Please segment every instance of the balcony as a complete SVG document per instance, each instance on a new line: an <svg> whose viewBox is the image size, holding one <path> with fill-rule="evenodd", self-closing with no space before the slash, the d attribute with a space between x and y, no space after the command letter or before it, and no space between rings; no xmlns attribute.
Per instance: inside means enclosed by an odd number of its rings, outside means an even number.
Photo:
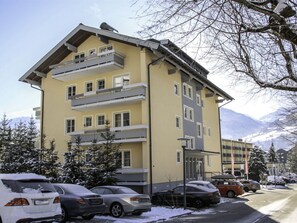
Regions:
<svg viewBox="0 0 297 223"><path fill-rule="evenodd" d="M132 125L134 126L119 127L115 127L110 129L113 134L115 134L115 138L114 143L128 143L145 142L147 137L147 126L145 125ZM92 145L93 141L96 140L96 144L102 144L106 142L101 135L101 133L104 133L105 129L94 129L92 130L85 130L78 132L74 132L70 134L71 136L71 142L75 144L76 138L76 137L80 137L81 139L81 145L83 146L87 146Z"/></svg>
<svg viewBox="0 0 297 223"><path fill-rule="evenodd" d="M144 100L146 95L146 85L143 83L138 83L136 84L127 85L115 88L100 90L94 92L90 92L83 94L75 95L71 100L71 105L73 110L83 111L92 109L96 108L100 108L114 105L125 104L130 104L138 102Z"/></svg>
<svg viewBox="0 0 297 223"><path fill-rule="evenodd" d="M62 81L68 81L90 76L97 74L111 71L123 68L124 66L124 56L114 51L108 51L108 52L77 59L50 66L52 70L52 78Z"/></svg>
<svg viewBox="0 0 297 223"><path fill-rule="evenodd" d="M148 170L143 168L122 168L124 169L119 169L116 174L116 178L118 179L117 185L128 186L134 185L132 186L140 186L147 185Z"/></svg>

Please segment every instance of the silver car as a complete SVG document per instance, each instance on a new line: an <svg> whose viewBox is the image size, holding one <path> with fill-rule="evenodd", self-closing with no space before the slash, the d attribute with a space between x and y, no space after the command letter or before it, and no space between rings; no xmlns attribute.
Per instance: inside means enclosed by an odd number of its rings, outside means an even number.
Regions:
<svg viewBox="0 0 297 223"><path fill-rule="evenodd" d="M140 215L144 212L147 212L151 210L151 201L149 195L140 194L133 190L129 188L121 186L98 186L91 189L91 191L102 196L103 200L106 205L105 213L117 218L121 217L125 214L129 214Z"/></svg>

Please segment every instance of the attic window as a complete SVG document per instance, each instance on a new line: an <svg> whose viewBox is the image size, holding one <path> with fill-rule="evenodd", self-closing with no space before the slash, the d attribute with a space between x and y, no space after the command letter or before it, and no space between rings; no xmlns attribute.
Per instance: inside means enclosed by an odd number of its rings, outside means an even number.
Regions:
<svg viewBox="0 0 297 223"><path fill-rule="evenodd" d="M113 49L112 45L107 45L99 48L99 53L102 54L106 54L111 51L113 50Z"/></svg>

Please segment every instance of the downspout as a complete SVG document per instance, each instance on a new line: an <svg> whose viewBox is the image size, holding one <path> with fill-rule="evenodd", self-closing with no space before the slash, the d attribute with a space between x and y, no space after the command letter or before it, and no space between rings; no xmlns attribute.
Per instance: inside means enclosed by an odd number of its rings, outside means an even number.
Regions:
<svg viewBox="0 0 297 223"><path fill-rule="evenodd" d="M150 179L149 194L152 195L153 191L153 174L152 155L153 154L152 149L152 123L151 118L152 120L151 107L151 92L150 85L151 87L150 78L150 66L153 65L154 65L159 61L165 57L166 56L162 56L148 64L147 67L147 74L148 82L147 86L148 88L148 106L149 124L149 167Z"/></svg>
<svg viewBox="0 0 297 223"><path fill-rule="evenodd" d="M44 143L43 131L44 119L44 90L34 87L31 83L31 88L41 91L41 112L40 127L40 149Z"/></svg>
<svg viewBox="0 0 297 223"><path fill-rule="evenodd" d="M220 108L226 105L232 101L233 100L231 100L227 102L218 107L218 111L219 125L219 135L220 141L219 139L220 143L220 147L221 159L221 163L223 162L223 158L222 143L221 128L221 121ZM223 175L223 163L221 166L221 172Z"/></svg>

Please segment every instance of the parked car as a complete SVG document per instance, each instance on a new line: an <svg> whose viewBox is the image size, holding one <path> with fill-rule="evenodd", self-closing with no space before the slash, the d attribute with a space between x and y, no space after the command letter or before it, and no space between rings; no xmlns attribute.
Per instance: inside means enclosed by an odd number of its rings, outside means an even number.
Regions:
<svg viewBox="0 0 297 223"><path fill-rule="evenodd" d="M198 186L193 184L186 184L186 204L189 208L190 207L200 208L206 205L215 204L219 203L221 198L220 194L217 189L213 189L202 186ZM183 185L179 186L178 186L171 190L166 190L154 193L152 196L152 202L153 204L162 205L177 206L182 207L184 203L184 186Z"/></svg>
<svg viewBox="0 0 297 223"><path fill-rule="evenodd" d="M91 191L99 195L103 198L106 205L105 213L117 218L130 213L136 215L140 215L144 212L151 211L151 204L150 195L140 194L133 190L127 187L119 186L98 186L91 189Z"/></svg>
<svg viewBox="0 0 297 223"><path fill-rule="evenodd" d="M278 176L270 175L272 176L268 176L267 179L267 185L278 185L285 186L286 182L281 178L283 177Z"/></svg>
<svg viewBox="0 0 297 223"><path fill-rule="evenodd" d="M46 177L34 174L25 173L27 174L0 174L0 218L1 216L0 222L6 223L27 222L48 222L59 221L61 218L61 211L59 194L58 194L53 186Z"/></svg>
<svg viewBox="0 0 297 223"><path fill-rule="evenodd" d="M103 198L84 187L79 185L73 184L53 184L55 188L60 195L61 201L62 214L62 218L61 222L66 222L70 217L74 217L81 216L83 219L88 220L92 219L96 214L100 214L104 213L105 205L103 201Z"/></svg>
<svg viewBox="0 0 297 223"><path fill-rule="evenodd" d="M226 196L230 198L244 194L243 185L239 182L235 180L217 180L210 182L219 189L221 196Z"/></svg>
<svg viewBox="0 0 297 223"><path fill-rule="evenodd" d="M192 184L194 184L198 186L202 186L212 189L217 189L215 190L219 191L211 182L207 181L200 181L196 180L198 181L191 181L187 183Z"/></svg>
<svg viewBox="0 0 297 223"><path fill-rule="evenodd" d="M240 180L240 183L243 184L243 188L245 192L253 191L255 193L256 191L261 189L260 185L257 181L251 180Z"/></svg>

